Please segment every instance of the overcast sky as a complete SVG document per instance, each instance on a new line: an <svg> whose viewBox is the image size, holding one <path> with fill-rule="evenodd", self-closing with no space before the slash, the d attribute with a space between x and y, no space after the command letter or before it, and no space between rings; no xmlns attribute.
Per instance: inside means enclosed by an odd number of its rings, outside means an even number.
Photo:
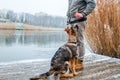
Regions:
<svg viewBox="0 0 120 80"><path fill-rule="evenodd" d="M44 12L51 15L60 16L66 16L67 9L68 7L68 3L67 5L68 1L69 0L0 0L0 9L6 9L13 10L15 12L27 12L33 14L39 12Z"/></svg>

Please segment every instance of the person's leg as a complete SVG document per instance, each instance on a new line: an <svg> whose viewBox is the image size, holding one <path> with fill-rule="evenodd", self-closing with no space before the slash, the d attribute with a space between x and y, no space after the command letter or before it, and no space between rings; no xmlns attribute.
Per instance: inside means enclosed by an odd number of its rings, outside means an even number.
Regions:
<svg viewBox="0 0 120 80"><path fill-rule="evenodd" d="M77 47L78 53L77 51L78 55L77 58L81 60L85 59L84 58L85 53L84 40L84 32L86 24L86 22L78 22L80 23L76 23L75 26L78 27L77 32Z"/></svg>
<svg viewBox="0 0 120 80"><path fill-rule="evenodd" d="M77 56L76 56L78 60L77 61L77 65L75 66L82 68L83 68L83 61L85 53L84 40L84 32L86 24L86 22L81 22L73 24L72 28L73 26L74 28L74 29L77 35L76 40L77 38ZM79 66L80 65L82 66Z"/></svg>

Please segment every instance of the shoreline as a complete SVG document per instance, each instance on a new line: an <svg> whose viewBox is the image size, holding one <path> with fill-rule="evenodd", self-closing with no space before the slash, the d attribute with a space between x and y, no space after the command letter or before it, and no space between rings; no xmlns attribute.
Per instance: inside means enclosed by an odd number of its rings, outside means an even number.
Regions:
<svg viewBox="0 0 120 80"><path fill-rule="evenodd" d="M36 30L40 31L38 30L45 31L63 31L65 29L61 28L49 27L36 26L27 24L15 23L0 23L0 30Z"/></svg>
<svg viewBox="0 0 120 80"><path fill-rule="evenodd" d="M84 62L84 69L79 72L79 75L76 76L72 78L66 78L60 80L119 80L120 78L120 59L113 58L99 55L95 54L91 54L86 56L85 55ZM50 60L42 60L44 61L38 60L33 60L35 61L24 62L13 64L1 65L0 63L0 80L29 80L29 78L35 75L38 75L45 72L49 70L50 66ZM54 80L52 77L51 79L47 79L50 80Z"/></svg>
<svg viewBox="0 0 120 80"><path fill-rule="evenodd" d="M48 61L51 61L51 58L46 58L42 59L34 59L22 60L14 61L4 62L0 62L0 65L12 65L20 63L19 64L25 63L36 62ZM90 53L86 54L84 55L87 56L91 55L91 53Z"/></svg>
<svg viewBox="0 0 120 80"><path fill-rule="evenodd" d="M0 62L0 66L3 65L9 65L20 64L33 62L39 62L46 61L50 61L50 59L34 59L30 60L22 60L16 61L4 62Z"/></svg>

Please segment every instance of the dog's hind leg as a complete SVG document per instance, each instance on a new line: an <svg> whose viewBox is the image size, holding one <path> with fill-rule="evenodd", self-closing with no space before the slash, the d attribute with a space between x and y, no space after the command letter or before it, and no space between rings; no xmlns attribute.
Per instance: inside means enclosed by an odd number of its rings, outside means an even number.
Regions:
<svg viewBox="0 0 120 80"><path fill-rule="evenodd" d="M69 74L66 73L69 68L70 64L71 63L67 61L67 62L64 63L68 65L65 66L65 70L60 73L60 78L66 78L73 77L73 73Z"/></svg>
<svg viewBox="0 0 120 80"><path fill-rule="evenodd" d="M75 68L76 70L80 70L83 69L83 61L81 61L77 59L75 59Z"/></svg>

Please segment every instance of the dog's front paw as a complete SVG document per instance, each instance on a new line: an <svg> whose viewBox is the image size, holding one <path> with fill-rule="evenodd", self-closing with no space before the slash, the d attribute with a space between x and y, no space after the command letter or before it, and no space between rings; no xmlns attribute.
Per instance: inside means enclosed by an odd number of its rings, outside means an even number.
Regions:
<svg viewBox="0 0 120 80"><path fill-rule="evenodd" d="M79 73L78 72L74 72L74 76L78 75Z"/></svg>

